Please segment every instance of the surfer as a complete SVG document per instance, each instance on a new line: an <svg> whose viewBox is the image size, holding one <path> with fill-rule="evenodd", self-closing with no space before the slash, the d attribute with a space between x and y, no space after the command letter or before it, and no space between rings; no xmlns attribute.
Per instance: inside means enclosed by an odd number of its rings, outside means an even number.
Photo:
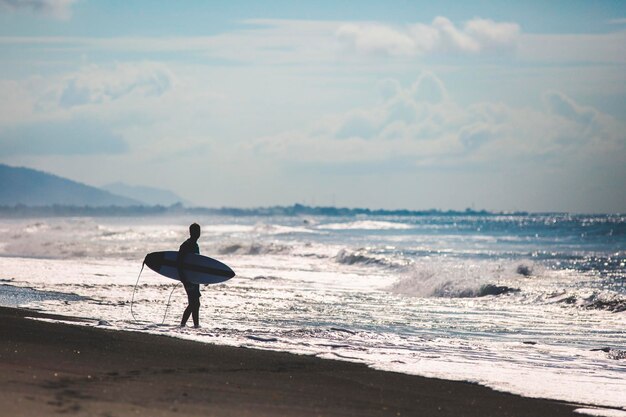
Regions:
<svg viewBox="0 0 626 417"><path fill-rule="evenodd" d="M199 247L197 243L201 233L201 229L199 225L194 223L189 226L190 238L181 244L178 254L177 261L179 277L183 283L188 299L188 304L183 314L180 326L185 328L188 318L192 315L195 329L199 327L200 290L199 284L193 283L188 281L182 268L185 255L191 253L199 254Z"/></svg>

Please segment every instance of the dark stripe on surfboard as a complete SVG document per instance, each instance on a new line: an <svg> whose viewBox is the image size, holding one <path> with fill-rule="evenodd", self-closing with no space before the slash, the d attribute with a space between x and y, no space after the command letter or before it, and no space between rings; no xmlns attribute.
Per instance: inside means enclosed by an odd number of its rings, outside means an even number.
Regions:
<svg viewBox="0 0 626 417"><path fill-rule="evenodd" d="M213 275L226 277L231 278L235 276L234 272L217 269L193 264L183 263L181 269L186 270L202 273ZM173 267L178 269L179 264L175 261L168 260L163 258L160 262L161 266L166 266Z"/></svg>

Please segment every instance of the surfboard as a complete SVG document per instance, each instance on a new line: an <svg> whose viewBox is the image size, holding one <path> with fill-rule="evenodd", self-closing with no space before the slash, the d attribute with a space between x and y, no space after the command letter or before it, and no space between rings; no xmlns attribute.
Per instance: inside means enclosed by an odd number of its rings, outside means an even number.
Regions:
<svg viewBox="0 0 626 417"><path fill-rule="evenodd" d="M235 276L235 272L229 267L221 262L206 256L191 253L184 256L182 268L187 279L191 282L199 284L212 284L224 282ZM177 280L180 280L177 261L178 251L163 251L150 253L145 258L144 263L152 270L166 277Z"/></svg>

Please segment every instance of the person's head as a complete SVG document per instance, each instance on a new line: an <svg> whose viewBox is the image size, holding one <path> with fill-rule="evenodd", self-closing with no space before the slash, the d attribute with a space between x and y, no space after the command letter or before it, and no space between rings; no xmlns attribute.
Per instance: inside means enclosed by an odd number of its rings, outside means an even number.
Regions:
<svg viewBox="0 0 626 417"><path fill-rule="evenodd" d="M197 240L200 236L201 232L201 228L200 227L197 223L194 223L189 226L190 237L195 240Z"/></svg>

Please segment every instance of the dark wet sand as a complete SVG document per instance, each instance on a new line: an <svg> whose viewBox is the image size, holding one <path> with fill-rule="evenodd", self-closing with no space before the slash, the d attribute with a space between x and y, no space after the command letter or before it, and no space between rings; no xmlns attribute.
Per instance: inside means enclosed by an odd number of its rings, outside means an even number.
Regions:
<svg viewBox="0 0 626 417"><path fill-rule="evenodd" d="M499 392L473 384L426 378L373 370L363 365L284 353L203 344L168 337L30 320L26 316L51 317L26 310L0 308L0 414L9 416L79 415L102 416L355 416L518 416L541 417L577 416L573 406L553 401L526 398Z"/></svg>

